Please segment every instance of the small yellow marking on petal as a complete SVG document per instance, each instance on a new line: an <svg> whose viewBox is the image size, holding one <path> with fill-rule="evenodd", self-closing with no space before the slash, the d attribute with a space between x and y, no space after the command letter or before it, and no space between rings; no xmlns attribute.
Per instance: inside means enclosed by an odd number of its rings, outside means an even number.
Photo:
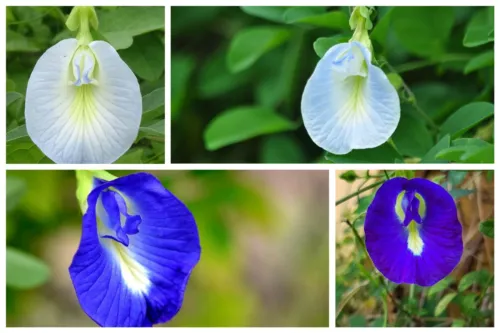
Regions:
<svg viewBox="0 0 500 333"><path fill-rule="evenodd" d="M418 225L415 221L411 221L407 227L408 229L408 249L416 256L420 256L422 253L424 245L423 241L419 233L418 226Z"/></svg>
<svg viewBox="0 0 500 333"><path fill-rule="evenodd" d="M405 193L405 191L403 191L399 193L399 194L396 201L396 206L395 208L397 216L398 214L399 220L402 224L405 218L405 213L403 210L402 205L402 201L404 197Z"/></svg>

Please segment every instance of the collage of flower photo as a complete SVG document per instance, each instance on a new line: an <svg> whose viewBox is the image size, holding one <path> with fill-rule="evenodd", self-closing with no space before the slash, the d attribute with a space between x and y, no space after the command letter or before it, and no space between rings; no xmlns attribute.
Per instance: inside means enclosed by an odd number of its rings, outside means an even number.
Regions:
<svg viewBox="0 0 500 333"><path fill-rule="evenodd" d="M0 9L5 17L5 118L4 201L0 207L5 220L5 326L9 329L128 327L153 327L177 331L219 328L271 331L285 329L333 331L339 328L495 327L494 279L495 151L494 4L419 3L390 6L327 3L309 4L300 0L279 0L267 4L231 1L195 3L181 0L132 2L106 1L63 5L46 0L33 4L8 0Z"/></svg>

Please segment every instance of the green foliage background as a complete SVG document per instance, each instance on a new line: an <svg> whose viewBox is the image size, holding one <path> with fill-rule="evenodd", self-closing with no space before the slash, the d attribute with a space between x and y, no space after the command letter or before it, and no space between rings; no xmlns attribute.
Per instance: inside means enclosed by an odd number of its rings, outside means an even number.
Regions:
<svg viewBox="0 0 500 333"><path fill-rule="evenodd" d="M430 171L353 171L338 172L336 205L337 209L336 244L336 320L336 326L365 327L484 327L494 326L494 252L493 247L494 227L494 187L492 171L448 171L444 172ZM426 178L442 185L456 201L458 214L463 230L464 252L460 262L452 273L431 287L402 284L395 284L384 278L372 263L365 246L364 223L367 210L372 201L377 190L386 179L396 176Z"/></svg>
<svg viewBox="0 0 500 333"><path fill-rule="evenodd" d="M171 103L172 115L172 162L299 163L304 162L365 163L420 162L424 163L449 162L493 163L493 7L378 7L372 16L374 27L370 34L374 48L375 61L386 73L399 92L402 110L401 120L391 140L377 148L354 151L346 155L326 154L312 142L302 125L300 107L302 91L318 60L333 45L347 41L352 35L348 22L350 9L346 7L173 7L171 16L172 26Z"/></svg>
<svg viewBox="0 0 500 333"><path fill-rule="evenodd" d="M328 326L329 310L328 171L153 171L154 175L191 210L197 222L202 248L201 260L194 269L187 287L184 302L180 312L167 326ZM96 326L79 306L67 269L79 244L82 214L75 196L76 188L75 172L71 171L7 171L7 304L7 326L39 327L44 326ZM131 171L111 171L117 176L131 173Z"/></svg>
<svg viewBox="0 0 500 333"><path fill-rule="evenodd" d="M114 163L165 163L165 128L164 113L165 85L164 70L165 36L164 29L165 22L164 7L97 7L96 10L99 21L99 31L91 31L95 40L106 40L119 52L120 56L134 72L138 79L143 97L143 115L139 135L130 150ZM24 115L24 98L29 77L38 59L49 48L65 38L73 38L75 34L66 29L65 23L72 7L41 7L7 7L7 34L6 39L7 61L7 163L52 163L30 139L26 131Z"/></svg>

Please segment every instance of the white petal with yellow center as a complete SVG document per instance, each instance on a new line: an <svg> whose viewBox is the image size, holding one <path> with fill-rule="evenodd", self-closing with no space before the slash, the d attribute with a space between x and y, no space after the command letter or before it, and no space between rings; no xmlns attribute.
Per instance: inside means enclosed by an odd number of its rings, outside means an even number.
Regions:
<svg viewBox="0 0 500 333"><path fill-rule="evenodd" d="M318 63L314 72L308 81L303 93L301 107L305 127L313 141L319 146L325 150L335 154L347 154L353 149L364 149L377 147L387 141L395 130L400 119L400 106L398 94L381 69L371 64L371 56L369 50L359 43L355 42L337 44L332 47Z"/></svg>
<svg viewBox="0 0 500 333"><path fill-rule="evenodd" d="M142 114L142 100L138 83L135 76L111 45L102 41L95 41L86 46L78 46L77 39L66 39L48 49L38 61L29 79L26 97L25 115L28 134L45 155L57 163L111 163L115 161L129 149L137 136Z"/></svg>

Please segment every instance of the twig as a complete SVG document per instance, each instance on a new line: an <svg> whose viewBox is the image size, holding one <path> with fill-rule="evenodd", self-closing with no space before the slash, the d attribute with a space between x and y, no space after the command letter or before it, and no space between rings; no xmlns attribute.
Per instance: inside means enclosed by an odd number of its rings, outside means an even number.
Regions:
<svg viewBox="0 0 500 333"><path fill-rule="evenodd" d="M372 184L366 187L348 195L336 201L335 204L337 206L356 196L361 193L369 190L374 188L379 185L383 184L386 181L384 180Z"/></svg>

